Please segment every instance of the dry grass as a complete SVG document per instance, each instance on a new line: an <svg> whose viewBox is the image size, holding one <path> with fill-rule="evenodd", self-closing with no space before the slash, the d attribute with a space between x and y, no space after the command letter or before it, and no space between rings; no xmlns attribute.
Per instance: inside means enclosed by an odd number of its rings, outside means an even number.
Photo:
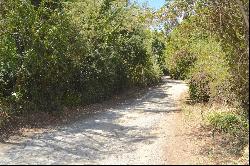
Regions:
<svg viewBox="0 0 250 166"><path fill-rule="evenodd" d="M203 105L205 104L197 104L191 105L184 102L181 102L183 118L183 121L186 128L190 128L187 130L191 130L188 135L191 141L195 140L195 144L198 145L198 156L202 159L201 163L204 164L221 164L219 165L226 164L249 164L249 158L248 156L249 152L249 146L241 143L241 142L232 136L228 134L224 133L216 132L207 124L206 117L209 113L213 112L217 112L234 111L234 109L229 107L213 104L214 105L209 104Z"/></svg>
<svg viewBox="0 0 250 166"><path fill-rule="evenodd" d="M22 135L25 131L32 132L36 132L41 130L45 130L51 128L76 121L81 118L90 116L95 113L97 113L92 110L101 110L103 104L113 106L121 102L131 99L136 98L143 95L151 88L155 87L154 85L142 88L132 88L122 92L118 96L118 94L113 96L106 100L101 102L83 106L77 107L65 108L60 112L55 113L41 112L29 112L21 114L15 115L10 116L2 112L1 111L1 104L0 107L0 143L7 139L11 136L16 135Z"/></svg>

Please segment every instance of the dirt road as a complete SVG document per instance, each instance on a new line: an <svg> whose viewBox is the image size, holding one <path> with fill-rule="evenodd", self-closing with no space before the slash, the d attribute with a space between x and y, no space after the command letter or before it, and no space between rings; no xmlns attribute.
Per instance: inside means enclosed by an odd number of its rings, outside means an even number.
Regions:
<svg viewBox="0 0 250 166"><path fill-rule="evenodd" d="M14 136L4 143L0 143L0 164L171 164L173 159L178 158L175 154L175 149L168 149L168 138L173 139L174 128L176 121L174 114L179 111L176 101L183 92L187 91L187 87L183 82L170 80L166 76L162 85L149 89L144 95L139 98L133 98L120 103L116 103L112 106L103 104L94 112L98 112L87 116L73 123L22 136Z"/></svg>

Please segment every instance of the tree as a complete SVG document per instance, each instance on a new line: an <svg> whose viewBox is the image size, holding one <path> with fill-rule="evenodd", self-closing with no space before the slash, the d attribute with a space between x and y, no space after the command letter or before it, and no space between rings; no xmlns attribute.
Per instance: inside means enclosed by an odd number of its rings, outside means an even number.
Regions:
<svg viewBox="0 0 250 166"><path fill-rule="evenodd" d="M249 11L249 1L245 0L238 0L234 1L220 0L211 1L207 0L192 0L188 1L180 0L174 1L168 1L165 6L160 12L161 20L167 23L172 22L171 27L166 29L167 34L172 31L172 29L177 28L180 23L177 19L181 18L184 20L188 19L193 16L196 16L197 19L193 22L197 28L201 28L201 31L207 33L211 36L217 37L217 41L222 42L223 50L227 54L227 59L230 64L230 71L234 77L231 81L231 89L236 95L238 100L244 108L248 109L249 105L249 94L247 93L249 89L249 55L248 57L249 49L248 42L249 34L249 25L248 21Z"/></svg>

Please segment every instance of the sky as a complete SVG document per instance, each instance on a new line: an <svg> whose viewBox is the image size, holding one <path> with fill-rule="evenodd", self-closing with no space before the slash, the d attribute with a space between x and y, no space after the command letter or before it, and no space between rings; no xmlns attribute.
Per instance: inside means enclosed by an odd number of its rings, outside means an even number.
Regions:
<svg viewBox="0 0 250 166"><path fill-rule="evenodd" d="M148 5L153 8L158 9L163 6L163 5L165 2L165 0L134 0L134 1L139 3L140 4L144 4L142 3L148 2Z"/></svg>

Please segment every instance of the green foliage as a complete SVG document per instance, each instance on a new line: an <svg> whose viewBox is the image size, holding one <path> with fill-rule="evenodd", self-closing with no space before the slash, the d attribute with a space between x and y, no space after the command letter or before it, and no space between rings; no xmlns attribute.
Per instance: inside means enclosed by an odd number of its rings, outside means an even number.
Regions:
<svg viewBox="0 0 250 166"><path fill-rule="evenodd" d="M242 138L247 136L247 132L249 132L249 124L245 118L235 113L231 112L212 112L214 113L210 113L207 117L207 120L210 126L211 125L215 130L219 130L217 131L228 133L236 137Z"/></svg>
<svg viewBox="0 0 250 166"><path fill-rule="evenodd" d="M216 35L220 41L224 52L225 52L229 63L230 69L230 73L234 76L229 80L232 87L231 89L234 94L236 100L247 110L249 107L249 93L245 93L249 91L249 34L249 1L245 0L237 0L233 1L221 0L217 0L214 2L203 0L201 4L197 11L199 14L199 26L206 30L207 30Z"/></svg>
<svg viewBox="0 0 250 166"><path fill-rule="evenodd" d="M81 58L80 64L82 67L78 77L85 81L78 81L82 88L78 90L84 95L84 98L95 100L110 95L115 92L135 85L142 86L150 84L158 81L160 77L160 70L157 69L158 64L155 63L152 53L149 51L147 42L150 37L144 29L144 24L140 21L140 17L133 14L138 12L139 9L132 7L128 10L124 8L125 2L111 1L98 1L100 2L89 1L83 2L79 1L76 3L72 3L67 6L73 24L77 26L82 36L86 41L87 53L83 55L79 55Z"/></svg>
<svg viewBox="0 0 250 166"><path fill-rule="evenodd" d="M161 70L162 70L164 74L167 74L168 72L165 64L165 60L164 51L166 47L165 41L165 37L163 33L155 31L153 34L152 48L152 52L156 58Z"/></svg>
<svg viewBox="0 0 250 166"><path fill-rule="evenodd" d="M228 82L231 78L229 71L229 64L225 53L222 48L221 43L216 40L216 38L210 35L206 32L200 33L201 29L196 27L196 24L195 24L197 17L193 16L186 20L174 30L172 32L169 36L167 42L167 47L165 52L166 56L166 65L169 70L172 77L176 79L187 79L189 83L189 90L190 96L193 101L200 102L216 101L219 102L229 102L232 97L229 91L231 88Z"/></svg>
<svg viewBox="0 0 250 166"><path fill-rule="evenodd" d="M168 70L169 70L172 77L172 78L176 79L180 79L182 80L186 79L189 73L191 68L194 63L196 58L195 57L192 53L184 49L185 50L179 50L175 52L176 53L172 54L173 55L166 60L170 63L168 63Z"/></svg>
<svg viewBox="0 0 250 166"><path fill-rule="evenodd" d="M190 81L190 94L191 98L197 101L201 101L206 102L210 100L218 102L229 103L232 96L230 92L231 88L229 83L228 83L232 76L230 74L228 61L226 60L226 56L221 47L220 43L213 38L208 38L199 40L189 49L195 54L197 59L193 67L190 71L189 75Z"/></svg>
<svg viewBox="0 0 250 166"><path fill-rule="evenodd" d="M222 61L223 65L219 63L212 65L204 65L208 67L206 70L202 65L199 65L195 68L203 67L205 73L210 72L211 78L217 82L210 86L213 94L217 94L216 89L220 89L220 94L226 94L229 89L231 91L231 95L227 95L225 101L231 101L235 100L235 104L239 103L245 110L249 109L249 59L249 19L248 21L249 13L249 1L245 0L234 0L236 1L218 0L213 1L207 0L195 0L193 1L178 0L171 2L167 2L167 5L159 12L158 16L160 20L168 24L170 26L165 27L166 34L168 35L170 40L168 40L166 53L168 69L169 67L172 71L172 75L177 75L177 78L185 79L190 71L187 69L190 65L184 68L176 66L176 53L181 52L185 52L185 58L179 58L184 62L189 52L194 53L197 57L197 52L190 51L190 47L195 46L195 43L199 44L196 37L200 38L198 41L207 41L206 38L208 37L219 43L221 50L219 55L224 55L221 57L212 56L217 60ZM207 53L203 52L199 53L205 54L209 53L209 49L198 46L203 50L208 51ZM213 75L218 73L219 73L222 72L222 79ZM213 58L209 59L204 58L209 62L214 63ZM178 21L180 17L184 18L182 22ZM214 74L209 71L213 69ZM198 57L206 57L206 55Z"/></svg>
<svg viewBox="0 0 250 166"><path fill-rule="evenodd" d="M203 72L198 72L193 74L189 82L189 91L190 97L193 101L200 102L208 102L210 98L210 88L209 86L211 78L207 73Z"/></svg>
<svg viewBox="0 0 250 166"><path fill-rule="evenodd" d="M193 43L189 40L191 37L193 32L192 28L192 24L187 21L182 23L177 29L173 30L171 34L168 37L166 44L165 56L166 66L169 71L171 76L175 79L186 79L189 74L191 68L196 60L196 56L192 51L190 48Z"/></svg>
<svg viewBox="0 0 250 166"><path fill-rule="evenodd" d="M246 54L245 54L248 49L245 43L245 33L239 28L232 31L231 27L226 26L228 31L238 33L239 37L233 36L228 32L216 31L222 28L214 26L221 20L217 20L217 16L212 18L215 24L210 25L211 20L209 16L213 15L212 10L216 10L218 14L217 8L208 2L208 6L204 6L203 2L200 1L198 6L189 6L198 12L195 15L191 13L182 21L180 25L176 25L174 29L168 36L166 52L166 64L173 78L178 79L189 79L190 87L190 95L193 100L198 101L206 101L210 100L220 102L234 104L238 101L244 105L247 103L248 93L245 93L248 89L247 75L244 75L249 72L247 68L248 64ZM238 27L242 27L246 26L238 24L238 20L235 20ZM234 4L233 8L238 12L238 6ZM217 2L217 5L222 5L225 1ZM179 5L183 3L179 1L175 5ZM221 26L223 24L227 25L227 22L221 22ZM240 45L241 51L237 47L237 43ZM188 12L188 10L183 8L179 9ZM241 15L239 13L232 15ZM242 68L239 67L240 64Z"/></svg>
<svg viewBox="0 0 250 166"><path fill-rule="evenodd" d="M70 51L73 46L71 43L71 36L74 32L74 30L68 21L65 14L60 8L54 9L57 6L48 1L42 1L38 8L34 6L28 1L14 1L9 3L5 6L7 10L3 16L1 27L1 48L1 64L0 68L1 78L1 87L0 91L1 97L11 105L12 110L25 110L29 109L51 111L56 111L61 104L61 100L68 89L68 83L71 79L72 61L70 58Z"/></svg>
<svg viewBox="0 0 250 166"><path fill-rule="evenodd" d="M154 53L150 51L152 48L151 37L146 30L140 15L133 15L134 12L140 13L137 7L127 7L126 1L105 0L99 1L70 1L44 0L39 3L34 3L38 1L27 1L15 0L0 3L0 44L0 106L1 112L7 112L10 114L15 112L32 111L46 111L50 112L62 110L63 106L71 106L81 104L87 104L102 100L121 90L134 86L146 86L150 84L158 82L162 73L155 59Z"/></svg>

